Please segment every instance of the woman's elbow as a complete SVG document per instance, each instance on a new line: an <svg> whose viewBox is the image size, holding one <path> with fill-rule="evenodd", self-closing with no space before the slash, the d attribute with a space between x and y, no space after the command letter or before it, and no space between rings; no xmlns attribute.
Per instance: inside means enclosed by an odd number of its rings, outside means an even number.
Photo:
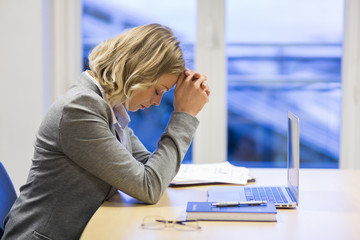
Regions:
<svg viewBox="0 0 360 240"><path fill-rule="evenodd" d="M142 201L148 204L157 204L159 201L162 195L163 194L158 193L160 194L150 194Z"/></svg>

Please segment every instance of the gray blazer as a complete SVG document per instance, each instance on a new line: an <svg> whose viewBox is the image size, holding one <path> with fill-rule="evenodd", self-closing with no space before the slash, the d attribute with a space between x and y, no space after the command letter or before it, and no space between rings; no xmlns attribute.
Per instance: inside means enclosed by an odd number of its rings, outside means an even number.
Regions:
<svg viewBox="0 0 360 240"><path fill-rule="evenodd" d="M53 104L44 119L36 136L32 164L26 184L20 188L20 194L5 221L5 231L2 239L78 239L89 220L102 203L113 195L118 189L146 203L156 203L162 195L180 167L181 162L191 142L194 133L199 123L197 119L186 113L178 112L172 113L167 127L159 140L157 150L152 153L148 152L129 127L125 129L128 149L116 138L111 109L102 97L101 93L95 84L83 73L80 78L66 93Z"/></svg>

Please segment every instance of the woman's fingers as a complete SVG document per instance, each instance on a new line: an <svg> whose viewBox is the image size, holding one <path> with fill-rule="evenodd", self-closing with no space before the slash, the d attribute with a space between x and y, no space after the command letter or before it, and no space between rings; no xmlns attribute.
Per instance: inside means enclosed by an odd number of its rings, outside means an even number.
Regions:
<svg viewBox="0 0 360 240"><path fill-rule="evenodd" d="M209 100L209 96L210 92L209 87L206 81L207 80L206 76L190 70L186 69L184 73L184 79L177 84L174 94L175 94L174 103L174 111L181 111L186 112L194 116L198 115L197 114Z"/></svg>
<svg viewBox="0 0 360 240"><path fill-rule="evenodd" d="M184 72L185 75L188 81L189 80L194 81L196 86L201 87L209 97L210 94L210 90L207 81L207 76L205 75L201 75L201 74L191 70L187 69Z"/></svg>
<svg viewBox="0 0 360 240"><path fill-rule="evenodd" d="M201 87L209 97L210 94L210 90L209 87L207 83L207 81L203 81L201 84Z"/></svg>
<svg viewBox="0 0 360 240"><path fill-rule="evenodd" d="M205 75L200 75L199 73L199 76L196 80L195 78L196 83L195 83L199 88L200 86L202 90L203 89L208 96L210 95L210 91L209 86L207 80L207 76Z"/></svg>
<svg viewBox="0 0 360 240"><path fill-rule="evenodd" d="M186 76L185 72L182 72L179 76L176 83L176 87L180 86L184 80L185 80Z"/></svg>

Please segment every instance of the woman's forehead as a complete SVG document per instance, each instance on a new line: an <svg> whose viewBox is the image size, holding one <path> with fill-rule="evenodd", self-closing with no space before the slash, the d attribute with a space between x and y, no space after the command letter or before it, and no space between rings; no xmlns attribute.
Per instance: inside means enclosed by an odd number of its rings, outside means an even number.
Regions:
<svg viewBox="0 0 360 240"><path fill-rule="evenodd" d="M156 86L157 85L166 89L167 89L167 91L171 89L176 83L178 79L178 75L174 74L165 74L161 76L157 82Z"/></svg>

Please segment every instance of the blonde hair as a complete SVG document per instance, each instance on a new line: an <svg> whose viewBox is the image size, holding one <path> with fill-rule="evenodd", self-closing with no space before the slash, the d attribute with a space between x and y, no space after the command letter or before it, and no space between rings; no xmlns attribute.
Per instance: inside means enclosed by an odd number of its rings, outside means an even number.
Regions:
<svg viewBox="0 0 360 240"><path fill-rule="evenodd" d="M113 102L114 100L123 102L127 105L133 91L137 89L144 89L152 86L163 74L180 74L184 71L185 65L182 52L179 46L179 42L174 35L171 29L165 26L157 24L149 24L134 28L112 39L106 40L94 48L89 56L89 65L91 70L104 90L108 101Z"/></svg>

